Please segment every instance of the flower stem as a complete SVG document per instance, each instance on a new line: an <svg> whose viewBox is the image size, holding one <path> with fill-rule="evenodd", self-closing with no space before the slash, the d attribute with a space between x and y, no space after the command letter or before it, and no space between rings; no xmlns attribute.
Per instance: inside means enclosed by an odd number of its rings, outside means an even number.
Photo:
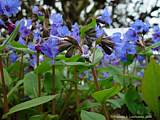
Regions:
<svg viewBox="0 0 160 120"><path fill-rule="evenodd" d="M96 68L94 66L92 69L92 73L94 80L94 82L96 86L96 91L99 91L100 90L100 86L99 86L97 77ZM100 104L102 105L102 109L104 113L106 119L109 120L110 120L110 115L105 104Z"/></svg>
<svg viewBox="0 0 160 120"><path fill-rule="evenodd" d="M99 91L100 90L100 86L99 86L97 74L96 68L95 65L92 69L92 73L94 80L94 82L96 86L96 91ZM102 109L104 113L106 119L109 120L110 120L110 115L105 104L100 104L102 105ZM94 43L95 45L94 44L93 55L92 62L94 62L95 55L96 47L96 43Z"/></svg>
<svg viewBox="0 0 160 120"><path fill-rule="evenodd" d="M40 74L39 73L37 74L38 80L38 95L40 98L41 94L41 85ZM36 56L37 58L36 57L37 63L37 68L39 65L39 53L38 51Z"/></svg>
<svg viewBox="0 0 160 120"><path fill-rule="evenodd" d="M55 73L55 65L52 65L52 94L55 95L56 93L56 86ZM55 114L56 112L56 104L54 98L52 101L52 114Z"/></svg>
<svg viewBox="0 0 160 120"><path fill-rule="evenodd" d="M42 96L41 95L41 77L39 73L37 74L38 82L38 97ZM36 56L36 60L37 68L39 65L39 56L40 52L38 50ZM43 106L41 104L38 108L39 112L42 112L43 110Z"/></svg>
<svg viewBox="0 0 160 120"><path fill-rule="evenodd" d="M23 56L24 54L22 50L21 55L20 63L19 76L19 80L23 78L24 74L23 76L24 73L23 64Z"/></svg>
<svg viewBox="0 0 160 120"><path fill-rule="evenodd" d="M96 89L97 91L100 90L100 89L97 77L96 68L94 66L92 69L92 73L94 80L95 86L96 84Z"/></svg>
<svg viewBox="0 0 160 120"><path fill-rule="evenodd" d="M3 102L4 108L4 113L8 112L9 109L8 104L7 93L7 89L5 83L4 75L3 68L2 57L0 54L0 73L2 84L3 96L3 100L4 104Z"/></svg>
<svg viewBox="0 0 160 120"><path fill-rule="evenodd" d="M76 100L76 108L77 110L80 106L80 103L79 100L80 102L79 98L78 87L77 83L78 85L78 71L77 66L74 66L74 74L75 86ZM76 115L78 115L78 119L80 119L79 114Z"/></svg>

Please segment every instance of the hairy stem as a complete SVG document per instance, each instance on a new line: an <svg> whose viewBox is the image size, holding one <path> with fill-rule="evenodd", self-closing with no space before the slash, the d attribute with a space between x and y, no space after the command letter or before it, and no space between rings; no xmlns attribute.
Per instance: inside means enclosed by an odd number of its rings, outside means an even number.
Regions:
<svg viewBox="0 0 160 120"><path fill-rule="evenodd" d="M80 103L79 100L80 102L79 98L78 87L78 71L77 66L74 66L74 74L75 86L76 100L76 108L78 109L80 107ZM78 115L78 119L80 119L79 114Z"/></svg>
<svg viewBox="0 0 160 120"><path fill-rule="evenodd" d="M52 65L52 94L55 95L56 93L56 85L55 72L55 65ZM53 98L52 103L52 114L55 114L56 112L56 103L54 102L56 102Z"/></svg>
<svg viewBox="0 0 160 120"><path fill-rule="evenodd" d="M40 74L39 73L37 74L38 80L38 95L40 98L41 94L41 83ZM36 55L37 59L36 57L37 63L37 68L39 65L39 52L37 52L37 57Z"/></svg>
<svg viewBox="0 0 160 120"><path fill-rule="evenodd" d="M92 69L92 73L94 80L94 81L96 88L97 91L100 90L99 83L98 82L96 69L94 66Z"/></svg>
<svg viewBox="0 0 160 120"><path fill-rule="evenodd" d="M94 82L96 86L96 91L99 91L100 89L99 83L98 82L98 78L97 73L95 65L92 69L92 73L94 80ZM107 109L107 106L104 104L100 104L102 105L102 109L104 113L106 119L109 120L110 120L110 115ZM95 55L96 47L96 43L95 43L93 51L93 55L92 62L94 62Z"/></svg>
<svg viewBox="0 0 160 120"><path fill-rule="evenodd" d="M23 63L23 58L24 54L22 50L21 55L20 63L19 74L19 79L22 79L24 75L24 71L23 66L24 68Z"/></svg>
<svg viewBox="0 0 160 120"><path fill-rule="evenodd" d="M3 98L3 104L4 108L3 106L4 112L4 113L8 112L9 109L8 104L7 93L7 89L5 83L4 75L3 68L3 64L2 57L0 54L0 73L2 84Z"/></svg>
<svg viewBox="0 0 160 120"><path fill-rule="evenodd" d="M39 73L37 74L38 82L38 97L42 96L41 95L41 77ZM36 56L36 60L37 68L39 65L39 56L40 54L38 50ZM42 112L43 110L43 106L41 104L38 108L39 112Z"/></svg>
<svg viewBox="0 0 160 120"><path fill-rule="evenodd" d="M98 83L98 78L97 80L98 76L97 78L96 68L94 66L92 69L92 73L94 80L94 82L96 86L96 91L99 91L100 89L100 87ZM102 105L102 109L104 113L106 119L109 120L110 120L110 115L105 104L100 104Z"/></svg>

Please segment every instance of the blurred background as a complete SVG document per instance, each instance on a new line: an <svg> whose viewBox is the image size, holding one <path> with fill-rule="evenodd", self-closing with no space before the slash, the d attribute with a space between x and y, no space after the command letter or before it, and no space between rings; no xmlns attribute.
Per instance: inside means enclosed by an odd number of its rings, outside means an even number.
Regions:
<svg viewBox="0 0 160 120"><path fill-rule="evenodd" d="M32 9L29 7L38 4L43 4L52 7L54 11L62 13L66 21L77 22L80 24L86 24L87 19L95 15L95 16L100 14L102 11L102 9L106 7L110 12L113 22L111 26L113 28L117 28L128 27L134 20L139 19L143 20L144 21L147 19L149 19L151 23L160 23L160 18L159 20L160 14L160 0L22 0L23 4L22 9L27 9L27 12L30 12L28 11Z"/></svg>

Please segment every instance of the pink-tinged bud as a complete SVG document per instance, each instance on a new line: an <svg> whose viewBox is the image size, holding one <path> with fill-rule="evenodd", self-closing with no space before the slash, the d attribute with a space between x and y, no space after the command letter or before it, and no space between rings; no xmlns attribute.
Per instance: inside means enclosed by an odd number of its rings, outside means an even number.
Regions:
<svg viewBox="0 0 160 120"><path fill-rule="evenodd" d="M35 48L37 52L41 52L41 47L40 49L41 45L40 44L36 44L35 47Z"/></svg>
<svg viewBox="0 0 160 120"><path fill-rule="evenodd" d="M15 24L11 22L7 22L6 27L7 25L7 29L9 33L10 34L11 34L15 28Z"/></svg>

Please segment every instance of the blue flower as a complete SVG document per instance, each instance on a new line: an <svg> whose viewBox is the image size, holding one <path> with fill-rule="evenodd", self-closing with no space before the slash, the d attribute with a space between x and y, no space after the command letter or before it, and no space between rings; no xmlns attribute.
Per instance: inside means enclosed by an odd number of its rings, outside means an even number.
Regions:
<svg viewBox="0 0 160 120"><path fill-rule="evenodd" d="M154 42L155 43L160 41L160 31L156 32L152 34L152 39Z"/></svg>
<svg viewBox="0 0 160 120"><path fill-rule="evenodd" d="M55 25L58 26L62 25L63 24L63 20L62 15L58 13L55 13L51 15L50 18L50 23Z"/></svg>
<svg viewBox="0 0 160 120"><path fill-rule="evenodd" d="M2 4L1 2L3 1L0 1L0 15L4 14L3 13Z"/></svg>
<svg viewBox="0 0 160 120"><path fill-rule="evenodd" d="M41 31L39 29L35 29L37 30L34 30L33 35L33 39L37 41L40 40L41 40Z"/></svg>
<svg viewBox="0 0 160 120"><path fill-rule="evenodd" d="M25 45L25 41L20 35L18 42L23 45Z"/></svg>
<svg viewBox="0 0 160 120"><path fill-rule="evenodd" d="M56 36L58 36L57 26L54 24L52 24L51 27L50 34Z"/></svg>
<svg viewBox="0 0 160 120"><path fill-rule="evenodd" d="M137 20L131 25L132 29L133 27L134 29L137 33L144 33L148 32L149 28L149 23L148 22L146 23L142 22L142 20Z"/></svg>
<svg viewBox="0 0 160 120"><path fill-rule="evenodd" d="M52 59L56 58L54 57L58 54L58 50L57 43L58 45L58 40L55 38L50 37L49 39L42 44L40 48L42 53L48 57Z"/></svg>
<svg viewBox="0 0 160 120"><path fill-rule="evenodd" d="M136 31L132 29L129 29L125 34L125 39L127 39L127 40L135 42L136 41L139 39L138 35Z"/></svg>
<svg viewBox="0 0 160 120"><path fill-rule="evenodd" d="M106 67L104 66L107 66L109 64L115 65L119 65L118 64L120 60L116 54L115 53L114 51L111 55L105 54L104 55L102 62L101 60L102 64L101 62L102 66Z"/></svg>
<svg viewBox="0 0 160 120"><path fill-rule="evenodd" d="M79 27L77 23L76 22L73 26L72 24L71 35L75 40L77 40L78 43L80 43L80 32Z"/></svg>
<svg viewBox="0 0 160 120"><path fill-rule="evenodd" d="M70 36L70 32L67 26L63 25L64 26L60 26L57 28L58 36L62 37L69 36Z"/></svg>
<svg viewBox="0 0 160 120"><path fill-rule="evenodd" d="M0 9L0 13L3 12L2 14L3 14L9 17L18 13L19 12L19 8L21 3L19 0L1 0L0 3L0 7L1 5Z"/></svg>
<svg viewBox="0 0 160 120"><path fill-rule="evenodd" d="M14 52L12 52L9 56L10 59L12 63L16 62L16 61L18 57L16 53Z"/></svg>
<svg viewBox="0 0 160 120"><path fill-rule="evenodd" d="M42 16L42 12L40 11L38 6L33 6L32 11L33 13L39 16Z"/></svg>
<svg viewBox="0 0 160 120"><path fill-rule="evenodd" d="M116 43L120 43L122 41L121 38L121 33L117 32L115 34L114 32L112 36L111 37L112 41L116 44Z"/></svg>
<svg viewBox="0 0 160 120"><path fill-rule="evenodd" d="M104 32L105 31L101 28L100 27L99 25L96 25L96 29L95 27L96 33L96 37L98 38L103 36Z"/></svg>
<svg viewBox="0 0 160 120"><path fill-rule="evenodd" d="M98 19L106 24L109 24L109 26L112 22L110 15L107 9L108 8L105 8L101 16L98 17Z"/></svg>
<svg viewBox="0 0 160 120"><path fill-rule="evenodd" d="M31 31L32 24L32 20L24 18L23 18L21 22L19 32L20 32L22 37L26 37L30 35Z"/></svg>
<svg viewBox="0 0 160 120"><path fill-rule="evenodd" d="M158 24L155 24L153 27L153 31L156 32L160 31L160 28Z"/></svg>
<svg viewBox="0 0 160 120"><path fill-rule="evenodd" d="M127 42L122 50L124 50L126 53L127 54L133 55L136 54L136 45L128 43Z"/></svg>
<svg viewBox="0 0 160 120"><path fill-rule="evenodd" d="M103 76L104 78L108 78L110 76L108 72L103 72Z"/></svg>
<svg viewBox="0 0 160 120"><path fill-rule="evenodd" d="M119 56L121 60L121 61L126 62L127 60L127 56L130 55L135 55L136 53L136 45L133 43L129 41L125 41L125 42L119 51L121 52L119 52ZM124 38L124 40L125 40L125 39Z"/></svg>
<svg viewBox="0 0 160 120"><path fill-rule="evenodd" d="M29 59L30 66L34 67L32 68L36 67L37 61L37 56L36 55L32 55ZM39 57L39 61L42 62L44 60L43 56L40 55Z"/></svg>
<svg viewBox="0 0 160 120"><path fill-rule="evenodd" d="M5 26L5 24L3 20L1 18L0 20L0 26Z"/></svg>

